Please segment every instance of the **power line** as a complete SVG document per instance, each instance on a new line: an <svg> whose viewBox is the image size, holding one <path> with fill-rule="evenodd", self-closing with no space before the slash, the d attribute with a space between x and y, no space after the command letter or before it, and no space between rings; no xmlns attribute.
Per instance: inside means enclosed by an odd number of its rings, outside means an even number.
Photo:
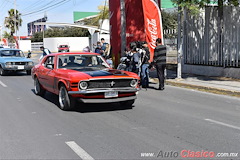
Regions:
<svg viewBox="0 0 240 160"><path fill-rule="evenodd" d="M7 10L8 7L5 7L10 4L9 1L4 1L6 2L5 5L3 3L3 8L0 12L2 14L0 14L2 17L3 19L4 17L4 15L8 13L7 12L8 8ZM4 23L4 22L3 21L3 23Z"/></svg>
<svg viewBox="0 0 240 160"><path fill-rule="evenodd" d="M37 11L30 12L25 14L22 14L22 16L25 16L37 13L43 11L45 11L50 8L52 9L64 4L70 1L71 0L62 0L59 2L54 4L41 9Z"/></svg>
<svg viewBox="0 0 240 160"><path fill-rule="evenodd" d="M27 10L29 12L27 13L32 12L34 12L32 11L38 10L44 7L46 7L55 1L57 0L53 0L45 4L43 2L46 0L41 0L39 1L38 1L34 3L29 7L27 7L31 9ZM38 5L41 4L43 5Z"/></svg>
<svg viewBox="0 0 240 160"><path fill-rule="evenodd" d="M23 10L31 8L31 9L39 6L36 4L39 4L45 1L46 0L36 0L35 2L30 4L24 8L23 9Z"/></svg>

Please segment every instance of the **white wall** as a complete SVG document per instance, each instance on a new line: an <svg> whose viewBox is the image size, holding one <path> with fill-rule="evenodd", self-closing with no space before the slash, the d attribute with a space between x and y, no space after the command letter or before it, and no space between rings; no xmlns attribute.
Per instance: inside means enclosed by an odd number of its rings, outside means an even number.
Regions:
<svg viewBox="0 0 240 160"><path fill-rule="evenodd" d="M95 32L93 36L93 44L95 44L96 45L98 40L99 41L101 42L101 38L104 38L105 40L105 42L110 43L110 35L108 34L99 34L99 32Z"/></svg>
<svg viewBox="0 0 240 160"><path fill-rule="evenodd" d="M24 52L28 52L26 51L31 50L31 40L20 40L18 41L19 45L19 49L23 51Z"/></svg>
<svg viewBox="0 0 240 160"><path fill-rule="evenodd" d="M81 51L87 46L89 46L89 38L87 37L55 37L53 38L44 38L44 47L49 49L52 53L57 52L58 52L58 46L66 44L70 46L70 52L74 52Z"/></svg>

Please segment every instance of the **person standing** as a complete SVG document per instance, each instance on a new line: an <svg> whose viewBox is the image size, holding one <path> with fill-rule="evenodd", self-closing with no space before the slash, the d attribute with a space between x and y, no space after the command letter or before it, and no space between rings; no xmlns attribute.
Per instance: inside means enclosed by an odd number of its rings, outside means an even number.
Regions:
<svg viewBox="0 0 240 160"><path fill-rule="evenodd" d="M40 48L40 50L43 52L40 58L38 59L40 60L45 56L51 54L50 50L46 48L45 49L42 45Z"/></svg>
<svg viewBox="0 0 240 160"><path fill-rule="evenodd" d="M131 50L132 54L132 58L131 63L132 67L131 65L131 72L133 72L139 75L139 71L140 57L140 53L138 52L136 47L133 47Z"/></svg>
<svg viewBox="0 0 240 160"><path fill-rule="evenodd" d="M147 42L145 40L142 44L142 52L139 54L141 54L140 57L141 61L140 59L141 63L140 61L141 65L139 66L142 68L140 68L141 84L143 88L148 88L149 86L149 71L148 67L149 67L150 54Z"/></svg>
<svg viewBox="0 0 240 160"><path fill-rule="evenodd" d="M103 50L103 53L105 51L107 46L105 46L109 43L106 43L104 38L101 38L101 50Z"/></svg>
<svg viewBox="0 0 240 160"><path fill-rule="evenodd" d="M156 41L156 48L154 49L154 53L153 62L155 66L156 70L157 68L157 73L159 81L159 88L157 89L161 90L164 90L164 83L165 77L164 73L166 66L166 46L162 45L161 46L162 41L161 38L157 38Z"/></svg>

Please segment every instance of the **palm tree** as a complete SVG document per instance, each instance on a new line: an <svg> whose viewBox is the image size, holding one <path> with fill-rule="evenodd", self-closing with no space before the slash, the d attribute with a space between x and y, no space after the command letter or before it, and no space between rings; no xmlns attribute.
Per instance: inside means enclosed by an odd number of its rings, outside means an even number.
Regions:
<svg viewBox="0 0 240 160"><path fill-rule="evenodd" d="M109 9L108 0L105 0L103 5L98 6L99 13L96 17L88 19L83 20L85 25L91 25L99 27L103 24L101 24L102 22L102 20L107 19L109 19Z"/></svg>
<svg viewBox="0 0 240 160"><path fill-rule="evenodd" d="M10 36L13 37L17 30L19 30L19 28L22 24L21 14L17 11L19 10L16 10L16 14L15 16L15 11L14 9L10 9L8 12L8 17L5 17L5 21L4 22L5 27L9 29L10 31ZM13 39L13 38L9 38L12 39Z"/></svg>

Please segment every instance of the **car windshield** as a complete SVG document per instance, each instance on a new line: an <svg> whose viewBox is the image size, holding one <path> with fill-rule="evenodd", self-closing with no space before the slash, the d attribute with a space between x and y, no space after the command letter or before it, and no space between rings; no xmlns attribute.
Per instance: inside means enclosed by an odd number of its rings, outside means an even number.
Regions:
<svg viewBox="0 0 240 160"><path fill-rule="evenodd" d="M69 46L65 45L60 45L60 48L67 48Z"/></svg>
<svg viewBox="0 0 240 160"><path fill-rule="evenodd" d="M24 57L24 55L22 51L20 50L4 50L0 51L0 56L3 57Z"/></svg>
<svg viewBox="0 0 240 160"><path fill-rule="evenodd" d="M63 55L59 56L58 61L58 68L75 69L81 70L84 71L88 71L99 70L107 68L109 68L109 66L103 59L100 55L94 55L86 54L79 55L80 54L76 55Z"/></svg>

